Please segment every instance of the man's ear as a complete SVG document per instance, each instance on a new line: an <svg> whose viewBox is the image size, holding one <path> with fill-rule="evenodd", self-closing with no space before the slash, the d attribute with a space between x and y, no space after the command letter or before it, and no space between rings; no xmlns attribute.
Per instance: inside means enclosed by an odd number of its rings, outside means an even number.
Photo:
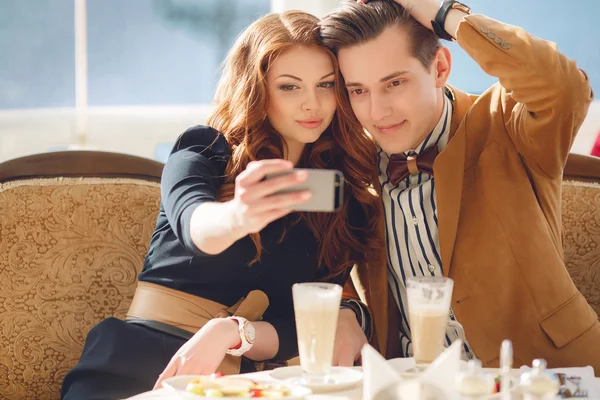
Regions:
<svg viewBox="0 0 600 400"><path fill-rule="evenodd" d="M432 64L432 71L436 83L436 87L440 88L445 86L450 75L451 70L452 58L451 54L448 48L441 46L437 51Z"/></svg>

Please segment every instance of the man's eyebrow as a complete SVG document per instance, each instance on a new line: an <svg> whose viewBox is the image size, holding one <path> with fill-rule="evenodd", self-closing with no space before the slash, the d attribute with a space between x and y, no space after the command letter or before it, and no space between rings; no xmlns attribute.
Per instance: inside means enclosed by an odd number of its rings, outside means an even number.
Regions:
<svg viewBox="0 0 600 400"><path fill-rule="evenodd" d="M408 71L397 71L382 78L378 81L381 83L408 73Z"/></svg>
<svg viewBox="0 0 600 400"><path fill-rule="evenodd" d="M383 83L384 82L394 78L398 77L407 73L409 72L407 71L398 71L390 74L380 79L379 82ZM345 87L350 87L363 86L361 83L357 82L347 82Z"/></svg>

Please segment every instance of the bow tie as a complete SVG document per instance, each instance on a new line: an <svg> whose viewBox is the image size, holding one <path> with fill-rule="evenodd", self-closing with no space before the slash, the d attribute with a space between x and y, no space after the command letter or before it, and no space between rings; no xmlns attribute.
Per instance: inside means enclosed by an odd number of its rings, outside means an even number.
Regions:
<svg viewBox="0 0 600 400"><path fill-rule="evenodd" d="M391 184L395 186L409 175L418 174L419 172L423 172L433 176L433 163L439 152L437 145L433 145L423 151L419 154L412 154L407 156L401 153L399 154L392 154L390 157L387 169Z"/></svg>

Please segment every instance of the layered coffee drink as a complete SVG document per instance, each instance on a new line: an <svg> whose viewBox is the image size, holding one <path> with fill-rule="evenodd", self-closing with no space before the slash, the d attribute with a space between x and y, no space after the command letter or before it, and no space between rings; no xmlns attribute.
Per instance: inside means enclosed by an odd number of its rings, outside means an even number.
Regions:
<svg viewBox="0 0 600 400"><path fill-rule="evenodd" d="M448 326L456 330L462 341L465 341L464 330L458 322L450 320L449 316L453 287L453 280L443 277L409 277L406 282L411 339L413 354L418 369L424 369L438 357L444 350L446 333Z"/></svg>
<svg viewBox="0 0 600 400"><path fill-rule="evenodd" d="M295 317L300 360L305 380L316 383L323 383L327 381L327 375L331 369L338 316L341 299L342 287L336 284L322 283L303 283L293 285L293 296Z"/></svg>
<svg viewBox="0 0 600 400"><path fill-rule="evenodd" d="M413 353L416 364L428 364L435 360L444 350L444 342L449 315L447 310L423 307L409 308L409 314Z"/></svg>
<svg viewBox="0 0 600 400"><path fill-rule="evenodd" d="M326 309L316 310L300 307L295 309L295 313L300 360L303 370L310 373L319 374L324 374L328 373L332 364L334 344L337 324L339 305Z"/></svg>

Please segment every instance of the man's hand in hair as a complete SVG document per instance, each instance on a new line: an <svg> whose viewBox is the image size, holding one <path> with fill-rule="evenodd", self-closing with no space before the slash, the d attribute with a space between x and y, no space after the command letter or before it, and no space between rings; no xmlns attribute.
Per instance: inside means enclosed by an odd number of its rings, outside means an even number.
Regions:
<svg viewBox="0 0 600 400"><path fill-rule="evenodd" d="M402 6L410 12L411 16L421 23L424 26L433 31L433 29L431 22L435 17L440 7L440 0L393 0ZM445 30L455 38L458 25L466 14L463 13L457 10L450 10L447 16L445 26ZM369 2L369 0L357 0L357 2L365 4Z"/></svg>

